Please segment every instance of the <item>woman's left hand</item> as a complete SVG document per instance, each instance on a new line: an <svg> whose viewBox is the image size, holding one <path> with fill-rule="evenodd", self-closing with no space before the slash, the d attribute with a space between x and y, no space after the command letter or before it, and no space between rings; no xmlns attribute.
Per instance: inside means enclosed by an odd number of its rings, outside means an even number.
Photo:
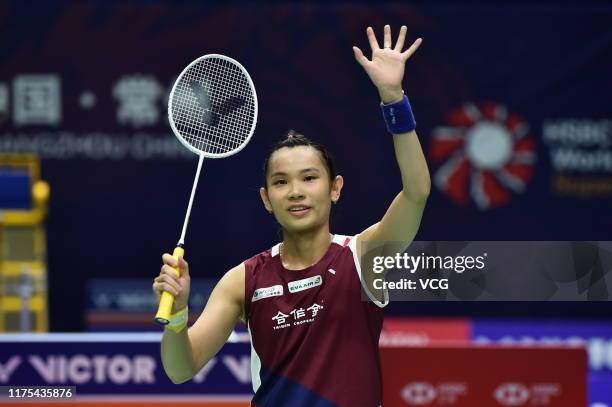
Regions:
<svg viewBox="0 0 612 407"><path fill-rule="evenodd" d="M372 51L372 61L368 60L360 49L354 46L353 49L357 62L362 66L378 90L383 103L390 103L398 101L403 97L402 84L405 63L419 47L422 42L421 38L416 39L412 45L402 53L407 30L407 26L402 26L396 43L392 48L391 28L388 24L384 26L383 48L380 48L373 30L370 26L367 29L367 35Z"/></svg>

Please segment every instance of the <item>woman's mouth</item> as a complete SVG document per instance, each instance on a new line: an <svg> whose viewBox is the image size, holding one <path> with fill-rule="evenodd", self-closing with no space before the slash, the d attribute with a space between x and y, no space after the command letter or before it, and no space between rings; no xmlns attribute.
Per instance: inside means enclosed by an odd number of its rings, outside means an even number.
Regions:
<svg viewBox="0 0 612 407"><path fill-rule="evenodd" d="M302 217L306 215L307 215L310 210L310 207L305 206L301 205L297 205L289 207L288 211L289 211L291 215L298 217Z"/></svg>

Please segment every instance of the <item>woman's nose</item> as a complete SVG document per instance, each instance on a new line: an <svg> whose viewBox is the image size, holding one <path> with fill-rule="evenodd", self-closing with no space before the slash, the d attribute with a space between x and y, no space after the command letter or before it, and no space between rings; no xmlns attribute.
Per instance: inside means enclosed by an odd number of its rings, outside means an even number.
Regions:
<svg viewBox="0 0 612 407"><path fill-rule="evenodd" d="M292 200L303 198L303 194L297 183L293 182L292 182L290 188L289 195L289 199L294 199Z"/></svg>

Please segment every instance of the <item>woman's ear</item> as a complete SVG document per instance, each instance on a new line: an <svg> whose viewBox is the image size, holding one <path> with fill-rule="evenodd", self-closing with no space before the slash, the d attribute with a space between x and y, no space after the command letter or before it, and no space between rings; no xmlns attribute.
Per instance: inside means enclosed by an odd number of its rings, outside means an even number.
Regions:
<svg viewBox="0 0 612 407"><path fill-rule="evenodd" d="M265 209L270 213L272 213L272 207L268 196L267 189L263 187L261 187L260 190L260 196L264 205Z"/></svg>
<svg viewBox="0 0 612 407"><path fill-rule="evenodd" d="M331 200L334 204L337 203L340 198L341 189L342 189L344 181L342 176L341 175L337 175L333 181L332 183L332 187L330 192L331 196L330 195Z"/></svg>

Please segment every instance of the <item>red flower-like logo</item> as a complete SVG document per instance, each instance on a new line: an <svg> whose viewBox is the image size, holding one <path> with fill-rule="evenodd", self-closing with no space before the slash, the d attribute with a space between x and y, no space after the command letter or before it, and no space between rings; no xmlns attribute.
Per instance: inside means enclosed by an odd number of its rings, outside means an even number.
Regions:
<svg viewBox="0 0 612 407"><path fill-rule="evenodd" d="M522 193L532 176L536 159L534 139L529 135L529 125L518 115L509 111L504 105L487 102L479 105L468 103L450 112L446 126L441 126L434 129L429 151L430 161L438 167L434 175L434 184L458 204L467 205L472 201L479 209L483 210L504 205L511 199L511 193Z"/></svg>

